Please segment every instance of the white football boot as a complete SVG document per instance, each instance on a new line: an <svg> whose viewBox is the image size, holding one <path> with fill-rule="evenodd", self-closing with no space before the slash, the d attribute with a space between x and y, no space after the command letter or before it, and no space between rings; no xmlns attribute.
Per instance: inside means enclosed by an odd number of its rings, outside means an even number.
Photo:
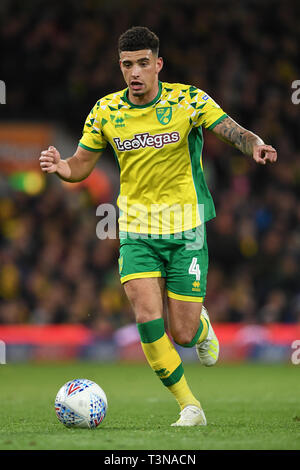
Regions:
<svg viewBox="0 0 300 470"><path fill-rule="evenodd" d="M205 307L203 305L201 315L207 320L208 324L208 333L206 339L201 342L196 344L196 351L201 364L207 366L213 366L217 362L219 354L219 342L215 334L209 319L208 313Z"/></svg>
<svg viewBox="0 0 300 470"><path fill-rule="evenodd" d="M201 409L196 406L192 405L187 405L180 413L180 418L174 423L170 425L173 426L196 426L201 425L205 426L207 423L205 415L202 409Z"/></svg>

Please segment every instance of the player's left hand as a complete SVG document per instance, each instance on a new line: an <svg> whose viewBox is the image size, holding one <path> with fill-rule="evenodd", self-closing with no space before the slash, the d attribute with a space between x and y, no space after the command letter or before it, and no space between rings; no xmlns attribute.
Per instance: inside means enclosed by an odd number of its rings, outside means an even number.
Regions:
<svg viewBox="0 0 300 470"><path fill-rule="evenodd" d="M268 161L272 163L276 162L277 158L277 152L272 146L263 144L265 145L258 145L253 147L253 158L257 163L265 165Z"/></svg>

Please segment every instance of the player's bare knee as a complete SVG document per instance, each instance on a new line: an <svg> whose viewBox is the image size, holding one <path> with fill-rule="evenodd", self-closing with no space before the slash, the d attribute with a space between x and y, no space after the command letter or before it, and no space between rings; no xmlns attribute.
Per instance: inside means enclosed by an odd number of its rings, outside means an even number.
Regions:
<svg viewBox="0 0 300 470"><path fill-rule="evenodd" d="M131 304L135 317L137 323L143 323L151 321L162 317L163 312L162 311L162 307L159 303L154 301L156 300L146 297L139 295L135 297L133 296L130 300Z"/></svg>
<svg viewBox="0 0 300 470"><path fill-rule="evenodd" d="M161 315L153 312L154 311L141 310L135 312L136 323L144 323L148 322L161 318Z"/></svg>
<svg viewBox="0 0 300 470"><path fill-rule="evenodd" d="M193 339L195 335L193 332L180 330L171 331L171 334L174 340L177 344L182 345L190 343Z"/></svg>
<svg viewBox="0 0 300 470"><path fill-rule="evenodd" d="M136 279L125 283L124 286L125 291L133 309L137 323L145 323L162 317L163 313L163 298L159 284L152 279Z"/></svg>

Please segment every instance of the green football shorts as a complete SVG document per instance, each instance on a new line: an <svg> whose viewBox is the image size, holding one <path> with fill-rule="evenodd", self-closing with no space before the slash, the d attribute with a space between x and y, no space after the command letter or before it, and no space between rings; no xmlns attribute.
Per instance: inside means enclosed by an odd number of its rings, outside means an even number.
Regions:
<svg viewBox="0 0 300 470"><path fill-rule="evenodd" d="M208 253L205 223L201 226L181 233L168 235L158 235L153 239L154 235L130 234L120 233L120 248L119 267L120 279L122 284L129 280L141 278L164 277L166 280L166 285L167 295L172 298L185 301L198 302L203 302L206 292L206 288L208 265Z"/></svg>

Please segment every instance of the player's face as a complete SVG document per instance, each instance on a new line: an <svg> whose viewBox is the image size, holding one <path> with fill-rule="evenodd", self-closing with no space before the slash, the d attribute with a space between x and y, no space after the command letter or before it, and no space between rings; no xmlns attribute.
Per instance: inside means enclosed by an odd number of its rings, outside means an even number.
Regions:
<svg viewBox="0 0 300 470"><path fill-rule="evenodd" d="M162 68L163 62L162 58L155 56L151 50L144 49L146 50L130 51L122 51L120 54L120 65L123 76L129 90L129 99L136 104L144 104L153 100L156 96L158 92L158 74Z"/></svg>

